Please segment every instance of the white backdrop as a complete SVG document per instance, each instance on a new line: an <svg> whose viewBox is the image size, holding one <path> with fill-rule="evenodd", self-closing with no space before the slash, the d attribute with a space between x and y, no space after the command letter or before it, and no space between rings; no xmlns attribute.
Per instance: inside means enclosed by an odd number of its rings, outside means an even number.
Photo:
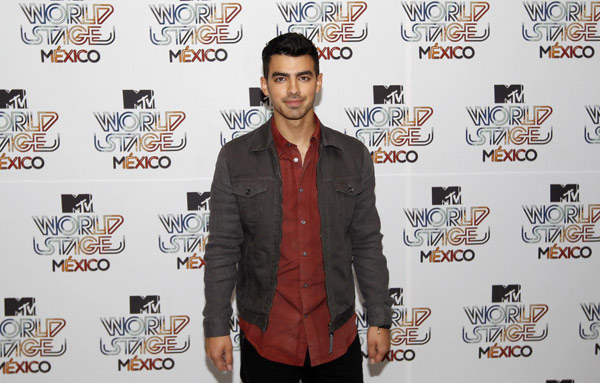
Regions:
<svg viewBox="0 0 600 383"><path fill-rule="evenodd" d="M0 3L0 203L0 296L5 304L0 314L0 381L95 382L239 382L237 352L234 374L216 373L204 356L202 327L203 287L203 251L209 225L207 204L216 155L223 143L260 125L271 113L256 90L261 74L260 53L264 44L278 33L294 31L308 35L320 50L324 84L316 110L324 124L363 140L372 152L377 176L377 195L395 312L392 350L382 365L365 367L366 382L600 382L600 287L599 283L600 155L600 2L592 1L260 1L49 1ZM358 305L359 331L364 332L363 311ZM239 331L235 317L231 322L234 342Z"/></svg>

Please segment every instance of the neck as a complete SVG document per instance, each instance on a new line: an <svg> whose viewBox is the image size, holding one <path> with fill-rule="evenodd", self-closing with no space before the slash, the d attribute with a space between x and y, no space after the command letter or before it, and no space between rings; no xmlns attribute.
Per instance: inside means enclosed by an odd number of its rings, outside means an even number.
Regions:
<svg viewBox="0 0 600 383"><path fill-rule="evenodd" d="M304 118L297 120L288 120L278 114L274 114L275 125L284 138L291 143L299 147L305 147L307 146L316 127L316 120L313 113L309 113Z"/></svg>

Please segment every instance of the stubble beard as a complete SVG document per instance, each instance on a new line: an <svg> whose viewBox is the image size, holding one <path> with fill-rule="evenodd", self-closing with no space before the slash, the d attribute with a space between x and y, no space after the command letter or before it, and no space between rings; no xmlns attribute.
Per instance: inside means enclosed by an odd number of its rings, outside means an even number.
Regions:
<svg viewBox="0 0 600 383"><path fill-rule="evenodd" d="M281 105L274 105L274 110L279 114L286 119L291 120L299 120L306 116L314 107L314 103L306 104L303 103L297 107L291 107L286 105L284 100L283 102L282 100ZM288 100L302 100L304 103L309 101L305 99L301 98L293 98Z"/></svg>

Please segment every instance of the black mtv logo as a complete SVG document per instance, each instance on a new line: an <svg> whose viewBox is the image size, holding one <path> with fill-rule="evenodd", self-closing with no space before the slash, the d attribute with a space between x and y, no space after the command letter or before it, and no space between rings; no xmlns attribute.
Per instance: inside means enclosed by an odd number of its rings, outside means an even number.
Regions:
<svg viewBox="0 0 600 383"><path fill-rule="evenodd" d="M456 205L461 204L461 186L452 186L450 187L432 187L432 205Z"/></svg>
<svg viewBox="0 0 600 383"><path fill-rule="evenodd" d="M0 109L27 109L26 91L23 89L14 89L12 90L0 90Z"/></svg>
<svg viewBox="0 0 600 383"><path fill-rule="evenodd" d="M155 108L154 95L154 90L123 90L123 104L125 109L151 109Z"/></svg>
<svg viewBox="0 0 600 383"><path fill-rule="evenodd" d="M204 210L208 210L208 201L210 197L210 192L205 192L201 193L195 192L187 192L187 208L189 211Z"/></svg>
<svg viewBox="0 0 600 383"><path fill-rule="evenodd" d="M160 313L160 297L157 295L150 295L146 296L130 296L130 314L151 314Z"/></svg>
<svg viewBox="0 0 600 383"><path fill-rule="evenodd" d="M249 96L250 106L271 106L270 99L269 97L264 94L260 88L252 87L253 88L249 88Z"/></svg>
<svg viewBox="0 0 600 383"><path fill-rule="evenodd" d="M374 104L403 104L404 100L403 85L392 85L388 86L380 85L373 85L373 94Z"/></svg>
<svg viewBox="0 0 600 383"><path fill-rule="evenodd" d="M550 184L550 202L579 202L579 184L568 184L564 185L556 184Z"/></svg>
<svg viewBox="0 0 600 383"><path fill-rule="evenodd" d="M62 210L63 213L92 213L93 209L92 194L80 194L76 195L66 194L61 194Z"/></svg>
<svg viewBox="0 0 600 383"><path fill-rule="evenodd" d="M521 285L513 284L515 285L492 285L492 303L507 302L521 302Z"/></svg>
<svg viewBox="0 0 600 383"><path fill-rule="evenodd" d="M563 379L559 380L546 380L546 383L575 383L575 380L573 379Z"/></svg>
<svg viewBox="0 0 600 383"><path fill-rule="evenodd" d="M514 85L494 85L494 89L495 103L524 103L524 85L512 84Z"/></svg>
<svg viewBox="0 0 600 383"><path fill-rule="evenodd" d="M36 315L35 298L29 297L24 298L5 298L4 302L5 310L5 316L32 316Z"/></svg>
<svg viewBox="0 0 600 383"><path fill-rule="evenodd" d="M390 288L389 291L390 296L393 300L393 305L403 305L403 288Z"/></svg>

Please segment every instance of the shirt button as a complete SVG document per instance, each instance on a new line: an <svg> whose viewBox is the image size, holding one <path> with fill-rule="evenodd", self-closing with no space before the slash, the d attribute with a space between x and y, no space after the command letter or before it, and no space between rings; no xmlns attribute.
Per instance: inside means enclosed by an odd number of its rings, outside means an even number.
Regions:
<svg viewBox="0 0 600 383"><path fill-rule="evenodd" d="M308 318L308 314L304 314L304 318Z"/></svg>
<svg viewBox="0 0 600 383"><path fill-rule="evenodd" d="M306 251L305 250L302 254L302 256L307 256L308 255Z"/></svg>
<svg viewBox="0 0 600 383"><path fill-rule="evenodd" d="M307 222L305 220L301 220L301 224L305 225L304 224Z"/></svg>
<svg viewBox="0 0 600 383"><path fill-rule="evenodd" d="M300 187L299 192L303 192L303 188L301 188Z"/></svg>
<svg viewBox="0 0 600 383"><path fill-rule="evenodd" d="M308 283L304 283L303 287L306 288L308 287Z"/></svg>
<svg viewBox="0 0 600 383"><path fill-rule="evenodd" d="M294 157L293 161L296 163L300 162L298 161L300 160L296 157Z"/></svg>

